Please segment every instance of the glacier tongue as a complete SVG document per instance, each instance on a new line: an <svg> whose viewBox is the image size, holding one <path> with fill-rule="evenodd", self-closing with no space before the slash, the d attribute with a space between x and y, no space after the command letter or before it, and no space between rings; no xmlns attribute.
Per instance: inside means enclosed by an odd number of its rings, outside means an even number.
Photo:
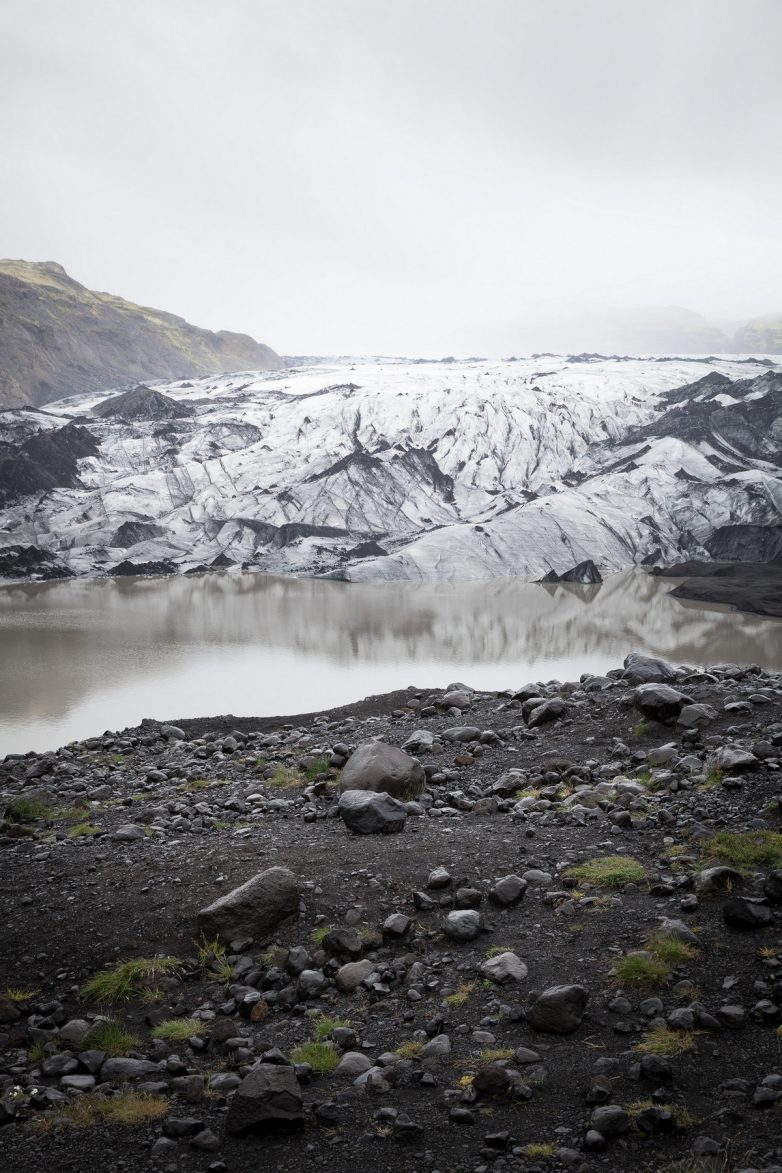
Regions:
<svg viewBox="0 0 782 1173"><path fill-rule="evenodd" d="M646 561L706 556L704 545L721 525L778 525L782 511L782 373L742 359L577 361L550 355L525 360L424 362L340 359L265 373L248 373L157 385L155 390L181 406L182 412L150 410L151 418L123 418L105 412L107 394L76 396L47 406L46 413L0 413L0 546L37 545L78 574L110 573L120 563L171 565L181 570L241 563L272 573L328 573L353 580L539 578L590 559L605 573ZM75 423L89 431L99 448L78 464L78 482L20 496L3 486L3 467L35 430L51 430ZM155 395L138 398L140 406L164 402Z"/></svg>

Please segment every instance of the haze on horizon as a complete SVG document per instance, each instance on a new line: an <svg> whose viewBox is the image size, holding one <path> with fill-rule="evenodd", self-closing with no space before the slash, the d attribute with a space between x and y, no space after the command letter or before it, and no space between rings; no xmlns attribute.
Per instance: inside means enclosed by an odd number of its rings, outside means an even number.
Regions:
<svg viewBox="0 0 782 1173"><path fill-rule="evenodd" d="M782 187L780 47L782 10L779 0L395 0L135 0L5 0L0 13L0 62L6 178L0 196L0 256L59 261L81 283L180 314L199 325L245 331L283 353L496 354L575 343L572 326L640 306L685 306L722 325L782 308Z"/></svg>

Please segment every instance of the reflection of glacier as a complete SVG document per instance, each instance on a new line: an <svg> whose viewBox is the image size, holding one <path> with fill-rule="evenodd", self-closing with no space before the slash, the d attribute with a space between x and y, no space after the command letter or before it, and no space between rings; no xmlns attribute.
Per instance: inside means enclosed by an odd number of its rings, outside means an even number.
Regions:
<svg viewBox="0 0 782 1173"><path fill-rule="evenodd" d="M780 621L678 603L667 594L671 585L637 570L612 577L599 587L541 586L508 579L479 584L350 584L227 572L195 578L88 580L14 586L0 589L0 754L55 747L73 739L138 723L144 717L170 718L231 712L249 716L315 711L408 685L441 686L456 678L487 689L517 685L531 679L575 679L581 672L615 668L632 648L662 655L683 663L751 662L782 669Z"/></svg>

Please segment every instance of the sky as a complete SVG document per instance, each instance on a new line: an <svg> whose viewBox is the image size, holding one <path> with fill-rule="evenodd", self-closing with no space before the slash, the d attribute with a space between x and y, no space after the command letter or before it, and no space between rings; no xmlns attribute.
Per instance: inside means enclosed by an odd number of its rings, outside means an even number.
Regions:
<svg viewBox="0 0 782 1173"><path fill-rule="evenodd" d="M0 188L0 256L58 261L83 284L180 314L199 325L245 331L285 354L501 354L548 341L554 325L646 306L686 306L722 323L782 309L782 0L132 0L2 0L0 7L0 127L5 178Z"/></svg>

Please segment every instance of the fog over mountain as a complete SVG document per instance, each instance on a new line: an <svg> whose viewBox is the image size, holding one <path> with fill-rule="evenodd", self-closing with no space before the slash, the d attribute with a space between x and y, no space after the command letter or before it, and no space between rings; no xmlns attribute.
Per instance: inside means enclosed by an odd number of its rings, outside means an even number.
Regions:
<svg viewBox="0 0 782 1173"><path fill-rule="evenodd" d="M536 350L707 351L729 349L734 331L751 318L782 314L780 210L782 90L777 79L782 10L778 0L675 0L630 4L623 0L425 0L227 0L218 6L203 0L98 4L91 0L6 0L0 11L0 77L6 181L0 194L0 255L58 262L90 289L111 290L137 304L159 306L202 326L242 331L287 354L506 355ZM747 350L772 347L778 328L768 336L754 329L742 341Z"/></svg>

